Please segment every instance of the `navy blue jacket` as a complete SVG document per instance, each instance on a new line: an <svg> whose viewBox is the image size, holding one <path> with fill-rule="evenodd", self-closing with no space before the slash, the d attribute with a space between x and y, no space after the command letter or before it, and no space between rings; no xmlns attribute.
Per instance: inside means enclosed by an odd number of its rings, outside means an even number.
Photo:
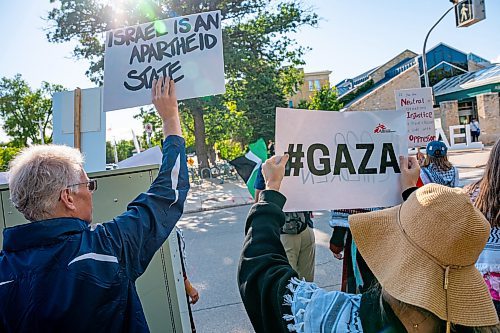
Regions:
<svg viewBox="0 0 500 333"><path fill-rule="evenodd" d="M136 279L145 271L153 256L167 238L182 214L184 204L189 187L184 138L170 135L164 142L162 164L157 178L146 193L142 193L128 205L127 211L111 221L93 226L78 218L57 218L29 223L4 229L3 250L0 254L0 332L149 332L141 304L135 286Z"/></svg>

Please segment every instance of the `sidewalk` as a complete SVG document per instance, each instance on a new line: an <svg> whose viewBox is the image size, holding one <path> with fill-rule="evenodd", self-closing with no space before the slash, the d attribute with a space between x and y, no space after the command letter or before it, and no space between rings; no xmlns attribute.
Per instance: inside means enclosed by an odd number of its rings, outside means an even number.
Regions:
<svg viewBox="0 0 500 333"><path fill-rule="evenodd" d="M459 171L460 181L460 185L463 186L473 182L481 178L484 172L484 169L489 157L491 149L491 145L481 150L455 151L449 151L449 159L452 164L457 167Z"/></svg>
<svg viewBox="0 0 500 333"><path fill-rule="evenodd" d="M221 209L249 204L253 203L254 201L242 180L220 183L220 179L214 179L210 180L204 180L201 185L196 185L192 184L185 205L184 213L192 213L209 210Z"/></svg>

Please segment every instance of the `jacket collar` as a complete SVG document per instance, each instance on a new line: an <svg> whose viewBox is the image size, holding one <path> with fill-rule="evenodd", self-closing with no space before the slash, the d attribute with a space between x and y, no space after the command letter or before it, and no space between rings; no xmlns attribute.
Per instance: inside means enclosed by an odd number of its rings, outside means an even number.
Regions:
<svg viewBox="0 0 500 333"><path fill-rule="evenodd" d="M5 228L3 232L3 250L14 252L36 247L44 246L60 242L64 239L73 234L80 233L85 230L90 226L87 222L77 218L67 218L57 218L44 220L18 225L13 227Z"/></svg>

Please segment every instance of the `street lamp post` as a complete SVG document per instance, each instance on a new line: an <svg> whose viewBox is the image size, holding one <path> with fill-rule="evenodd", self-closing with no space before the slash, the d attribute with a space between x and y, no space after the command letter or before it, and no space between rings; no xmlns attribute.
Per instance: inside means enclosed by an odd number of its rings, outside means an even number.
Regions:
<svg viewBox="0 0 500 333"><path fill-rule="evenodd" d="M429 81L427 69L426 52L426 46L428 38L430 34L433 30L442 20L449 12L455 8L456 4L455 2L454 5L445 12L439 19L431 28L428 32L425 38L423 46L422 60L423 66L423 71L424 77L425 87L429 87L430 86Z"/></svg>

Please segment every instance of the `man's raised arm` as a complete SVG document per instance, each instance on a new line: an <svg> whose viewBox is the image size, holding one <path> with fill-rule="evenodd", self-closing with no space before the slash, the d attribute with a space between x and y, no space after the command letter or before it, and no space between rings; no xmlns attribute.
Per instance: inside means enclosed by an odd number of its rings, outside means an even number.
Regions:
<svg viewBox="0 0 500 333"><path fill-rule="evenodd" d="M103 223L102 228L97 227L96 232L102 232L106 237L108 244L118 255L119 262L125 267L130 279L135 280L145 271L154 254L168 237L175 225L182 215L185 201L189 188L189 182L185 149L185 142L182 135L174 82L165 78L153 81L152 92L152 101L163 123L163 132L165 136L162 149L163 154L161 166L157 177L147 192L141 194L127 206L127 211L108 223Z"/></svg>

